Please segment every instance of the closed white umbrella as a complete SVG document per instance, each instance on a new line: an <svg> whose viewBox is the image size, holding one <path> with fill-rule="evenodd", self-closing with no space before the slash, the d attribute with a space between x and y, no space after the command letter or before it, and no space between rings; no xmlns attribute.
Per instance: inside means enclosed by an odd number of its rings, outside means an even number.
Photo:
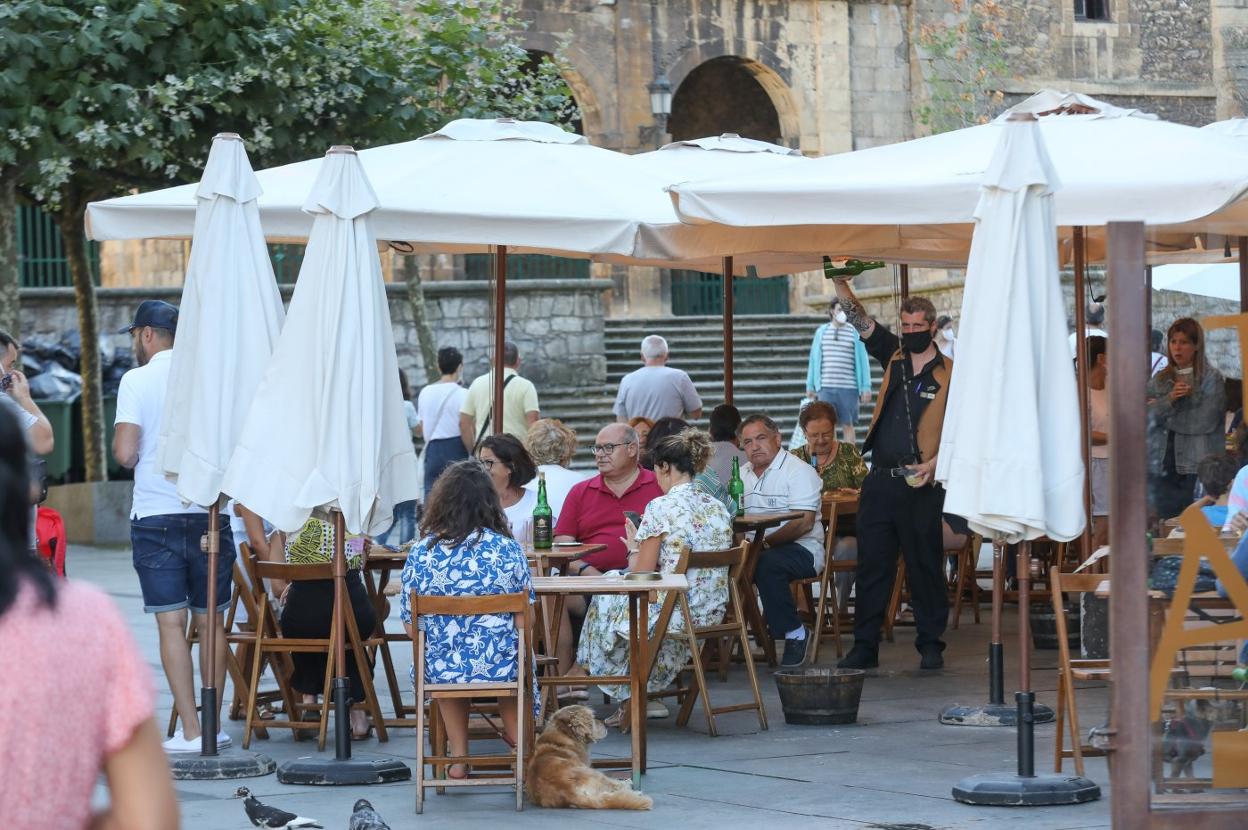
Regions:
<svg viewBox="0 0 1248 830"><path fill-rule="evenodd" d="M283 323L284 312L255 203L261 191L241 139L232 133L215 137L201 181L196 187L195 231L184 286L158 445L158 461L185 501L207 507L217 504L226 468L242 430L244 416L262 378Z"/></svg>
<svg viewBox="0 0 1248 830"><path fill-rule="evenodd" d="M1079 441L1080 417L1075 377L1069 355L1057 256L1054 196L1059 184L1035 121L1011 121L1005 125L982 182L960 318L959 359L955 361L935 476L947 488L944 511L965 517L973 530L991 538L1001 533L1009 543L1046 536L1059 541L1071 540L1082 531L1085 520L1082 496L1084 471Z"/></svg>
<svg viewBox="0 0 1248 830"><path fill-rule="evenodd" d="M297 531L316 508L340 509L348 532L378 534L391 524L393 505L417 497L415 460L403 410L395 348L371 217L379 202L356 153L349 148L333 148L326 156L303 207L314 219L286 322L261 385L248 412L239 445L227 469L224 490L284 531Z"/></svg>

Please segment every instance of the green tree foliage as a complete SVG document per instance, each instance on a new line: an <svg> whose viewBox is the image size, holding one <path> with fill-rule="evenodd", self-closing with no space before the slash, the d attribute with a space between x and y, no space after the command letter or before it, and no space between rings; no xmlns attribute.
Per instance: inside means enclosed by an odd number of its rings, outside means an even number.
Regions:
<svg viewBox="0 0 1248 830"><path fill-rule="evenodd" d="M444 0L400 3L387 0L10 0L0 6L0 186L13 182L20 197L39 204L55 216L65 238L84 346L98 341L95 298L85 256L84 218L86 203L137 188L146 189L197 180L215 132L237 132L246 140L253 163L261 167L321 155L330 144L351 144L361 148L410 139L433 130L454 117L512 116L557 121L574 115L558 67L545 60L535 70L514 37L521 25L504 0ZM95 349L83 348L83 422L88 480L104 476L98 356Z"/></svg>
<svg viewBox="0 0 1248 830"><path fill-rule="evenodd" d="M924 23L920 26L916 39L922 55L929 67L926 78L928 102L917 109L918 119L934 134L988 122L1004 97L1003 86L1009 72L1002 29L1004 10L995 0L968 3L964 0L948 0L953 22Z"/></svg>

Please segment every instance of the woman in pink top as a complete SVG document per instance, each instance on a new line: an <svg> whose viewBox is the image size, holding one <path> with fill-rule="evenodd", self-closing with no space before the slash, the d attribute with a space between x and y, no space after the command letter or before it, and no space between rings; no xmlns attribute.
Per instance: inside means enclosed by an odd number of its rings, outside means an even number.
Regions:
<svg viewBox="0 0 1248 830"><path fill-rule="evenodd" d="M178 827L178 810L170 774L153 717L154 699L150 673L112 601L98 589L79 583L59 582L28 549L29 487L25 440L13 416L0 409L0 651L7 667L0 674L0 809L4 830L75 830L109 828L164 830ZM101 770L108 779L111 805L103 814L91 815L91 793Z"/></svg>

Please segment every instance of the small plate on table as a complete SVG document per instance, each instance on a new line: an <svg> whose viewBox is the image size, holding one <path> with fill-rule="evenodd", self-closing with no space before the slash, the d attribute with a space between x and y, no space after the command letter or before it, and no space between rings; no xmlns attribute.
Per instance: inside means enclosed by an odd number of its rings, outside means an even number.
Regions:
<svg viewBox="0 0 1248 830"><path fill-rule="evenodd" d="M577 547L582 546L582 543L578 541L556 541L552 543L554 547Z"/></svg>

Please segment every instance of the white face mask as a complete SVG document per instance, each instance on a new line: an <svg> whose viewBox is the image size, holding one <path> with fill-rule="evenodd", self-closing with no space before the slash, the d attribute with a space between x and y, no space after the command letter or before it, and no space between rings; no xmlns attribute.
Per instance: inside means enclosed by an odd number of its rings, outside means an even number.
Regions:
<svg viewBox="0 0 1248 830"><path fill-rule="evenodd" d="M940 331L941 337L946 341L951 343L955 341L954 330L951 328L945 328Z"/></svg>
<svg viewBox="0 0 1248 830"><path fill-rule="evenodd" d="M838 309L835 313L833 317L834 321L839 325L844 325L847 321L847 316L843 310Z"/></svg>

